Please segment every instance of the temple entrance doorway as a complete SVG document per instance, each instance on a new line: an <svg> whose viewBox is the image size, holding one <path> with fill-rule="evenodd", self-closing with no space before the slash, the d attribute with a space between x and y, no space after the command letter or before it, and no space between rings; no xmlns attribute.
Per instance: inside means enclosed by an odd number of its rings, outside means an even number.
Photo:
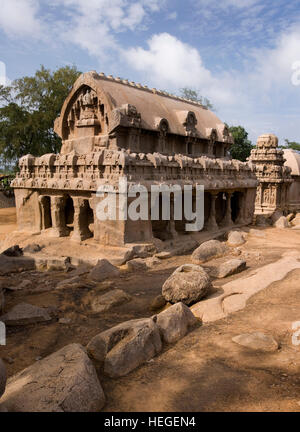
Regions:
<svg viewBox="0 0 300 432"><path fill-rule="evenodd" d="M65 224L69 231L73 231L74 229L74 207L73 200L68 194L65 198L64 214L65 218Z"/></svg>
<svg viewBox="0 0 300 432"><path fill-rule="evenodd" d="M231 198L231 217L233 222L236 222L240 214L241 196L241 192L234 192Z"/></svg>
<svg viewBox="0 0 300 432"><path fill-rule="evenodd" d="M51 205L51 200L50 196L42 196L40 200L41 204L42 218L41 228L44 230L48 229L52 227Z"/></svg>

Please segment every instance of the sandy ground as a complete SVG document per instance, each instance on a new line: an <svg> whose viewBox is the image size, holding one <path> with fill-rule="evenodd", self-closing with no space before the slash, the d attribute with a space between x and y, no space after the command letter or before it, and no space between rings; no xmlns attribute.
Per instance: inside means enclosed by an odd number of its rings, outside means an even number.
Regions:
<svg viewBox="0 0 300 432"><path fill-rule="evenodd" d="M105 411L300 411L300 346L292 346L292 323L300 320L300 270L294 270L283 280L273 284L249 300L245 309L216 322L199 326L178 343L169 347L157 357L124 378L113 380L99 376L108 399ZM93 315L89 304L96 295L106 293L111 287L103 283L94 288L70 289L59 291L54 290L57 282L69 276L66 272L29 272L0 278L10 285L15 285L26 279L32 281L34 288L31 293L21 292L6 292L6 310L22 301L45 307L52 306L58 317L71 318L71 324L60 324L55 320L49 324L39 324L26 327L8 329L7 347L0 347L0 356L6 360L9 376L13 374L71 342L76 342L86 345L94 335L125 320L153 315L149 308L154 297L160 294L162 284L177 266L190 262L190 255L173 257L163 261L151 271L128 273L124 270L121 277L113 282L112 287L123 289L133 297L132 301L103 314ZM264 230L265 238L251 237L241 249L249 254L247 261L247 271L223 280L214 281L214 286L219 289L223 284L248 274L255 269L279 259L283 252L291 249L300 251L300 231L270 229ZM279 351L271 354L253 353L231 342L232 336L251 331L261 331L273 335L281 345ZM0 214L0 238L15 229L15 217L13 209L1 209ZM227 259L223 258L208 262L207 270Z"/></svg>
<svg viewBox="0 0 300 432"><path fill-rule="evenodd" d="M16 220L16 211L15 207L10 207L12 208L0 208L0 241L3 241L6 236L10 233L17 229Z"/></svg>

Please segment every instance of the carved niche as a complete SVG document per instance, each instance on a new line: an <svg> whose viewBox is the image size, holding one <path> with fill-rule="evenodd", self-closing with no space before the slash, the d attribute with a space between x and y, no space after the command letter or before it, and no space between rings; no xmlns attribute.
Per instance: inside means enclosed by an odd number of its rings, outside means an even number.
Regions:
<svg viewBox="0 0 300 432"><path fill-rule="evenodd" d="M112 130L119 126L138 128L142 127L141 126L141 116L139 112L138 114L137 108L133 105L129 104L125 104L118 108L114 109L110 114L110 130Z"/></svg>
<svg viewBox="0 0 300 432"><path fill-rule="evenodd" d="M159 132L158 147L158 151L163 153L167 151L167 135L169 131L169 124L167 120L168 119L163 118L162 119L158 119L156 120L157 126L156 126Z"/></svg>
<svg viewBox="0 0 300 432"><path fill-rule="evenodd" d="M195 113L191 111L189 111L183 124L183 125L185 128L187 136L194 137L198 136L197 135L197 131L196 127L197 123L197 119Z"/></svg>
<svg viewBox="0 0 300 432"><path fill-rule="evenodd" d="M208 154L210 155L214 155L216 152L216 143L218 139L218 137L217 130L213 128L206 128L206 137L208 140Z"/></svg>
<svg viewBox="0 0 300 432"><path fill-rule="evenodd" d="M66 121L63 130L63 139L68 139L71 137L91 135L97 135L105 130L106 116L104 106L99 99L95 91L88 86L84 86L78 91L69 108L66 114Z"/></svg>

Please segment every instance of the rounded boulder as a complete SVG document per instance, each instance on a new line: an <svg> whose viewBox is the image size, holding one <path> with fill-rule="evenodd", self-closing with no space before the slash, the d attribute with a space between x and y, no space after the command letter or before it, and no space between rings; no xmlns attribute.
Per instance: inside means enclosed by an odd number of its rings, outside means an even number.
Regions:
<svg viewBox="0 0 300 432"><path fill-rule="evenodd" d="M185 264L176 269L171 276L167 279L162 288L162 294L166 301L173 303L181 302L187 305L190 305L199 301L208 294L211 287L211 281L209 276L201 266L190 264Z"/></svg>

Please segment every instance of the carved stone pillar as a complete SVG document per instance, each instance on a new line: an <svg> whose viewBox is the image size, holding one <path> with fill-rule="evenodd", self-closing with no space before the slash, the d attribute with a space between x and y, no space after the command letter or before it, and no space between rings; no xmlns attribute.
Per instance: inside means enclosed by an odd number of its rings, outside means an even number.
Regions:
<svg viewBox="0 0 300 432"><path fill-rule="evenodd" d="M207 222L207 229L211 231L214 231L218 229L218 226L216 220L216 201L218 194L219 193L211 193L211 201L210 214L209 218Z"/></svg>
<svg viewBox="0 0 300 432"><path fill-rule="evenodd" d="M80 241L84 240L93 236L92 232L89 230L88 221L88 216L86 210L87 202L88 201L82 198L75 197L73 198L74 212L74 229L71 235L72 240L76 241Z"/></svg>
<svg viewBox="0 0 300 432"><path fill-rule="evenodd" d="M231 207L231 198L233 194L232 192L228 192L227 194L226 192L226 211L225 216L221 224L223 227L227 226L231 226L233 223L231 215L232 210Z"/></svg>
<svg viewBox="0 0 300 432"><path fill-rule="evenodd" d="M61 237L68 236L69 234L69 230L66 226L64 210L65 201L64 197L60 196L51 196L51 208L52 230L52 234L57 237Z"/></svg>
<svg viewBox="0 0 300 432"><path fill-rule="evenodd" d="M40 218L40 229L43 230L45 229L45 206L44 204L45 200L45 196L39 196L39 200Z"/></svg>

